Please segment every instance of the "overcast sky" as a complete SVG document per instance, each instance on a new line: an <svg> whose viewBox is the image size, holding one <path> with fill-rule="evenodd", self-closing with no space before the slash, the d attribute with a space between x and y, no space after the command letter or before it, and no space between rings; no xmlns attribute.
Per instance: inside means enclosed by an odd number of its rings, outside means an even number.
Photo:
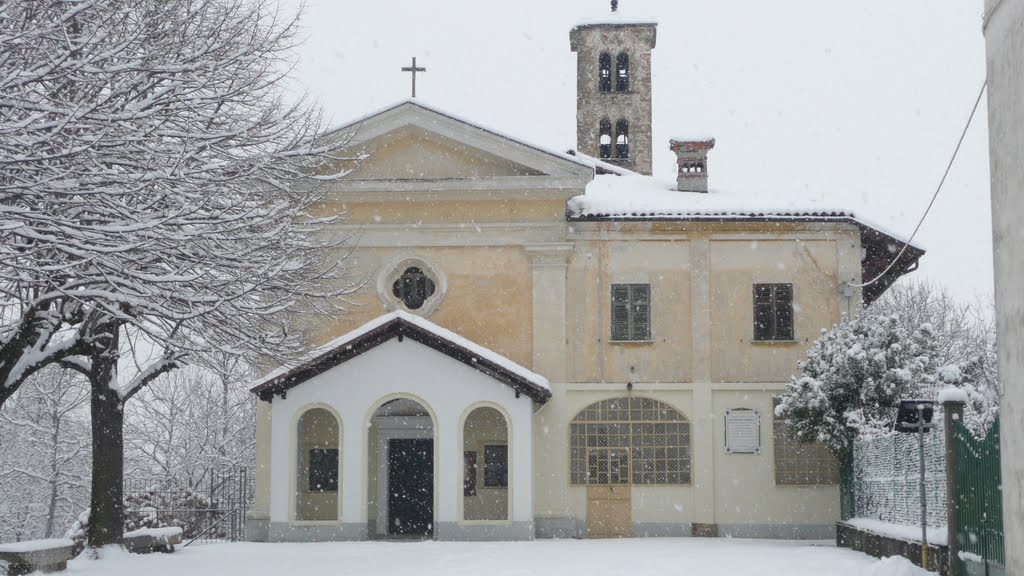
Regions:
<svg viewBox="0 0 1024 576"><path fill-rule="evenodd" d="M674 179L674 156L667 148L670 136L712 134L718 141L708 161L711 187L724 193L776 198L786 205L849 208L905 236L909 235L936 187L984 78L985 63L981 0L621 0L621 11L631 16L652 16L659 22L657 44L653 53L655 177ZM322 103L333 125L409 97L409 75L398 70L414 57L429 70L418 77L418 93L426 102L540 145L561 148L575 147L575 54L569 50L569 31L577 20L607 14L609 3L601 0L377 0L307 0L296 82ZM987 146L987 112L983 101L952 172L917 240L928 250L916 275L947 285L961 298L992 298L992 268Z"/></svg>

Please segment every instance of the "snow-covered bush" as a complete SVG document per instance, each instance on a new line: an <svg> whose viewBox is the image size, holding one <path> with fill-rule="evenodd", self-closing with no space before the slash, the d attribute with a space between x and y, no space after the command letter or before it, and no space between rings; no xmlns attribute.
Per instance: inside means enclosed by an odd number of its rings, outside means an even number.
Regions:
<svg viewBox="0 0 1024 576"><path fill-rule="evenodd" d="M90 515L90 509L87 509L79 515L77 519L66 532L63 537L73 541L74 545L73 550L73 555L76 556L84 549L87 543L88 528Z"/></svg>
<svg viewBox="0 0 1024 576"><path fill-rule="evenodd" d="M776 415L786 418L791 429L801 440L823 442L838 456L848 455L855 438L869 438L892 431L899 400L911 398L937 399L940 390L952 386L966 392L965 423L976 435L983 435L994 420L998 406L998 388L995 370L995 348L988 324L969 307L960 307L944 292L925 285L911 284L892 288L892 292L855 319L848 319L822 334L799 364L800 375L793 376L776 410Z"/></svg>
<svg viewBox="0 0 1024 576"><path fill-rule="evenodd" d="M896 407L901 398L915 397L922 389L934 387L936 368L933 364L934 338L932 327L926 324L911 333L892 316L866 315L859 318L844 321L829 331L825 331L808 352L807 359L798 364L802 375L792 377L776 411L778 416L787 418L788 425L800 440L822 442L837 454L848 453L855 438L880 434L892 429Z"/></svg>

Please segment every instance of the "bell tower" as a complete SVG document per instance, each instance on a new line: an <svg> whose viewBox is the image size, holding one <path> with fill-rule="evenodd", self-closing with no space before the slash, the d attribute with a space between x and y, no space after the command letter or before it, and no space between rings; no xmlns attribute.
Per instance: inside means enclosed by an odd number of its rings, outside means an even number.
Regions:
<svg viewBox="0 0 1024 576"><path fill-rule="evenodd" d="M618 10L618 0L612 0L612 13L603 18L579 22L570 33L570 49L577 54L577 149L583 153L646 175L652 174L652 97L651 54L656 42L657 23L653 20L641 20L624 17Z"/></svg>

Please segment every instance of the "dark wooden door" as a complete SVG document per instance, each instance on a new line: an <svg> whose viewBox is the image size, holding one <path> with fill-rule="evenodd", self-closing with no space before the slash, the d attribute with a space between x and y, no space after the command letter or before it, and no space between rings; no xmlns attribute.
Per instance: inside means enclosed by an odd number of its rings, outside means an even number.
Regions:
<svg viewBox="0 0 1024 576"><path fill-rule="evenodd" d="M433 533L433 441L429 439L393 439L389 441L388 486L388 534L428 535Z"/></svg>

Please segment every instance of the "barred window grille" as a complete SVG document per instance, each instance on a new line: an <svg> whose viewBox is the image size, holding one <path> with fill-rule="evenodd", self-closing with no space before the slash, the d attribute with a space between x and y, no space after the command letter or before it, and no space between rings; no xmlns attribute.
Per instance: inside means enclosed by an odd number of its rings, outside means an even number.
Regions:
<svg viewBox="0 0 1024 576"><path fill-rule="evenodd" d="M691 435L690 424L684 415L667 404L648 398L616 398L592 404L576 415L570 424L570 482L575 485L598 484L645 484L678 485L691 483Z"/></svg>
<svg viewBox="0 0 1024 576"><path fill-rule="evenodd" d="M777 418L773 422L775 481L776 485L837 485L839 481L839 471L838 460L824 444L799 441L787 425L785 419Z"/></svg>
<svg viewBox="0 0 1024 576"><path fill-rule="evenodd" d="M611 290L611 341L645 341L651 339L650 315L651 299L650 284L613 284Z"/></svg>

